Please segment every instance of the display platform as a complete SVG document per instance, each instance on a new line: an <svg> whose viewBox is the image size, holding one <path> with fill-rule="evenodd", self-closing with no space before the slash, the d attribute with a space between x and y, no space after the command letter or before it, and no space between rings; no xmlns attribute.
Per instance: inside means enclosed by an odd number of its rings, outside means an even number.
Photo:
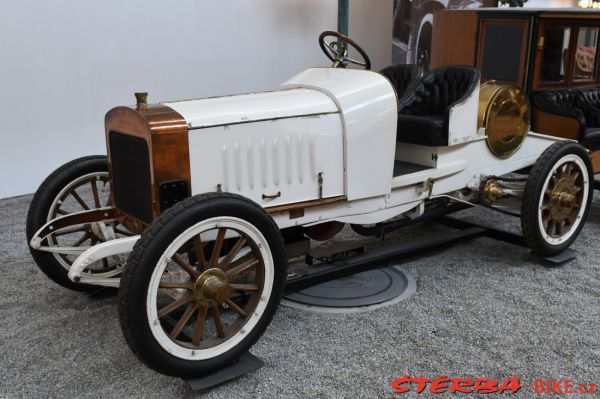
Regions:
<svg viewBox="0 0 600 399"><path fill-rule="evenodd" d="M372 310L397 303L411 296L416 290L416 283L414 277L399 267L395 266L382 269L371 270L317 285L298 292L292 293L283 297L281 304L288 307L318 313L353 313Z"/></svg>

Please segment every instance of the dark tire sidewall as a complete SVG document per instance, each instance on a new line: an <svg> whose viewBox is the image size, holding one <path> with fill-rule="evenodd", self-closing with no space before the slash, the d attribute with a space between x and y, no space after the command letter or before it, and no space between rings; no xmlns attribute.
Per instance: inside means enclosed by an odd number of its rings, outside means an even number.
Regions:
<svg viewBox="0 0 600 399"><path fill-rule="evenodd" d="M143 235L131 253L124 272L119 293L119 310L121 327L129 345L139 359L154 370L164 374L182 377L193 377L219 369L233 362L252 346L269 324L279 304L285 280L285 265L287 260L279 230L269 215L261 208L240 197L229 194L215 194L191 197L162 214ZM214 358L198 361L185 360L170 354L156 341L149 324L146 305L149 283L157 263L173 240L189 228L202 221L218 216L235 217L249 222L260 231L268 243L274 266L273 286L269 302L259 321L243 340L230 350Z"/></svg>
<svg viewBox="0 0 600 399"><path fill-rule="evenodd" d="M558 142L549 147L541 156L533 167L526 183L522 206L521 226L526 241L533 253L539 256L551 256L559 254L568 248L576 239L584 225L588 215L593 195L593 181L592 164L588 153L581 145L571 142ZM552 244L546 241L542 235L538 219L540 195L545 187L546 178L562 158L570 154L578 156L586 167L589 181L588 186L588 197L582 202L585 208L580 221L576 229L566 241L560 244Z"/></svg>

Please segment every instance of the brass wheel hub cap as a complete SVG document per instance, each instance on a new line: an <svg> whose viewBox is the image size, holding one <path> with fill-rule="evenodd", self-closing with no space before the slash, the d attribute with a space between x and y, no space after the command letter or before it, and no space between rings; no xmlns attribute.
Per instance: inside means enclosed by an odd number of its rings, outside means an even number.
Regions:
<svg viewBox="0 0 600 399"><path fill-rule="evenodd" d="M557 222L561 221L567 218L570 213L574 210L577 204L576 197L577 192L580 190L570 178L562 178L556 185L550 195L549 212L550 210L550 218Z"/></svg>
<svg viewBox="0 0 600 399"><path fill-rule="evenodd" d="M214 268L205 271L198 277L194 285L193 292L194 297L197 303L201 306L209 307L221 304L228 298L231 292L228 279L223 270Z"/></svg>

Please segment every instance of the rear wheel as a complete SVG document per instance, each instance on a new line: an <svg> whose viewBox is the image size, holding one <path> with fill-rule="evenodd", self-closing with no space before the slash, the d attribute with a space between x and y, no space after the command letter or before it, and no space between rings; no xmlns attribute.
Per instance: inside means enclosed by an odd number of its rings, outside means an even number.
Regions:
<svg viewBox="0 0 600 399"><path fill-rule="evenodd" d="M183 201L162 214L143 234L130 255L121 282L119 297L119 311L121 328L128 344L140 360L153 369L164 374L183 377L199 376L219 369L231 363L248 350L267 328L279 304L285 280L287 261L280 232L273 220L261 207L242 197L225 193L215 193L193 197Z"/></svg>
<svg viewBox="0 0 600 399"><path fill-rule="evenodd" d="M526 184L522 206L521 226L524 236L533 253L540 256L550 256L558 254L568 248L578 236L587 218L592 198L593 187L592 168L590 157L584 148L578 144L570 142L558 142L549 147L536 162L532 169Z"/></svg>

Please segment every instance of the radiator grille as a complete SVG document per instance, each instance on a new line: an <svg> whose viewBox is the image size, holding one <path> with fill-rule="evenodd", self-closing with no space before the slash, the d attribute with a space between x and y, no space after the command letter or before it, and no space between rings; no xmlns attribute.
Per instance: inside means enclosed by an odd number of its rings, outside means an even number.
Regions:
<svg viewBox="0 0 600 399"><path fill-rule="evenodd" d="M110 132L109 137L113 190L116 208L147 223L152 222L153 215L152 210L152 198L149 155L146 141L140 138L116 132Z"/></svg>

